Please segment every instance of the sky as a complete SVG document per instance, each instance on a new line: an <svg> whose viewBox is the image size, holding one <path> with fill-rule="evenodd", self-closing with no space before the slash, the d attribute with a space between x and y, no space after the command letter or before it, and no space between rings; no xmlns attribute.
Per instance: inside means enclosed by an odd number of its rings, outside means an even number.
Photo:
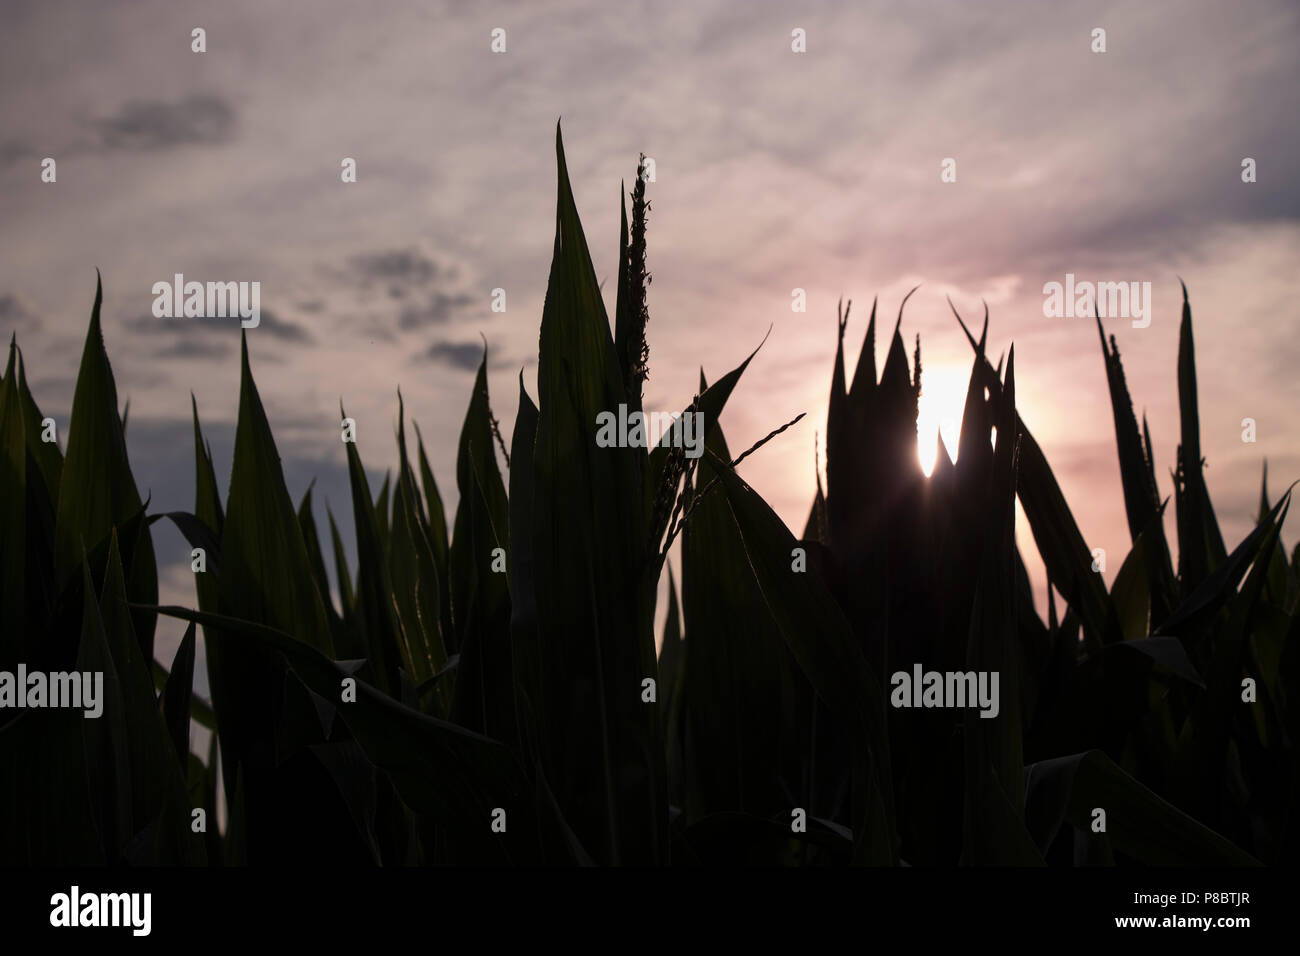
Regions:
<svg viewBox="0 0 1300 956"><path fill-rule="evenodd" d="M655 159L648 238L650 371L645 408L674 411L690 402L701 366L711 381L736 365L772 330L722 417L730 446L741 450L802 411L808 418L746 460L740 471L798 534L810 508L834 355L837 300L854 299L846 341L850 374L875 295L886 331L913 285L901 332L922 338L923 442L955 434L972 355L945 299L973 321L988 303L993 354L1015 347L1019 410L1052 464L1088 543L1113 555L1108 580L1129 548L1104 368L1092 320L1044 316L1044 284L1076 279L1151 283L1150 326L1110 319L1136 408L1150 418L1161 494L1168 495L1178 433L1176 373L1181 276L1194 312L1206 478L1230 549L1252 527L1265 457L1274 497L1300 475L1296 262L1300 258L1299 7L1292 2L906 2L487 3L126 0L110 3L4 0L0 38L0 334L17 333L37 402L65 431L98 268L104 281L103 329L121 400L130 402L128 445L135 478L153 511L192 510L194 469L188 395L193 391L222 484L229 473L238 396L238 320L153 317L153 283L172 279L261 282L261 324L248 332L252 364L295 502L314 479L318 518L351 510L337 406L344 401L374 486L396 459L397 387L421 430L449 509L455 505L455 444L485 339L493 407L509 439L520 370L534 398L538 332L554 234L556 122L560 120L578 209L612 313L620 192L631 186L640 152ZM194 604L188 545L165 522L154 527L164 603ZM168 663L181 628L160 623L158 656ZM356 160L356 183L342 182L342 159ZM206 30L206 53L191 50L193 28ZM56 182L41 181L44 158L56 160ZM793 289L805 290L807 311L792 311ZM1256 442L1242 441L1244 418L1256 421ZM493 289L505 289L505 312L492 312ZM1255 160L1256 182L1242 182L1244 159ZM1094 52L1094 29L1105 29L1106 52ZM1042 606L1044 577L1029 558Z"/></svg>

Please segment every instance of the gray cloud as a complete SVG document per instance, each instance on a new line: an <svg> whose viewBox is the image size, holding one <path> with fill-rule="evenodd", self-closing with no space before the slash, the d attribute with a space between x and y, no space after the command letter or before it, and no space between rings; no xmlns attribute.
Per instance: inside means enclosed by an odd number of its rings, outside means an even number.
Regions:
<svg viewBox="0 0 1300 956"><path fill-rule="evenodd" d="M170 358L211 360L222 359L232 355L234 351L233 344L211 337L198 338L192 336L176 339L154 353L155 358Z"/></svg>
<svg viewBox="0 0 1300 956"><path fill-rule="evenodd" d="M422 305L405 307L399 314L398 323L403 330L412 330L446 323L470 305L475 300L466 293L446 293L436 289Z"/></svg>
<svg viewBox="0 0 1300 956"><path fill-rule="evenodd" d="M481 339L477 341L458 341L438 340L422 352L412 357L414 364L430 361L448 366L460 370L473 372L477 370L484 354L485 342ZM528 366L534 365L536 360L530 356L521 363L511 358L499 348L488 348L488 366L490 370L512 368L517 371L521 364Z"/></svg>
<svg viewBox="0 0 1300 956"><path fill-rule="evenodd" d="M18 297L10 292L0 296L0 331L23 333L34 331L39 325L39 318L32 309ZM10 337L6 333L5 338Z"/></svg>
<svg viewBox="0 0 1300 956"><path fill-rule="evenodd" d="M260 323L256 329L251 329L249 333L262 332L281 341L302 344L310 344L314 341L314 337L305 325L288 320L282 319L275 311L263 308L260 313Z"/></svg>
<svg viewBox="0 0 1300 956"><path fill-rule="evenodd" d="M234 318L179 318L161 319L150 316L134 316L123 321L122 326L130 335L158 339L162 345L151 354L156 358L219 359L230 355L238 343L241 329L240 319ZM308 345L315 343L315 337L305 325L282 318L273 309L261 308L259 325L248 330L251 344L267 338L287 344Z"/></svg>
<svg viewBox="0 0 1300 956"><path fill-rule="evenodd" d="M454 368L469 371L476 371L483 357L484 347L481 343L469 342L440 342L434 343L423 355L426 359L448 365Z"/></svg>
<svg viewBox="0 0 1300 956"><path fill-rule="evenodd" d="M221 142L229 137L235 125L235 111L227 101L213 94L195 94L173 102L158 100L131 100L122 105L116 113L94 122L101 146L108 149L161 150L180 146Z"/></svg>
<svg viewBox="0 0 1300 956"><path fill-rule="evenodd" d="M401 282L422 285L450 271L416 249L398 249L355 255L348 261L353 272L365 285L375 281L392 283Z"/></svg>
<svg viewBox="0 0 1300 956"><path fill-rule="evenodd" d="M0 166L7 166L33 155L33 150L24 144L13 140L0 141Z"/></svg>
<svg viewBox="0 0 1300 956"><path fill-rule="evenodd" d="M456 264L436 259L415 247L383 249L349 256L343 267L323 266L320 272L349 287L368 308L383 307L386 299L396 311L377 316L377 326L392 322L400 331L411 331L446 323L456 318L476 300L472 295L459 288L460 269ZM385 299L375 299L377 290ZM381 337L392 341L391 333Z"/></svg>

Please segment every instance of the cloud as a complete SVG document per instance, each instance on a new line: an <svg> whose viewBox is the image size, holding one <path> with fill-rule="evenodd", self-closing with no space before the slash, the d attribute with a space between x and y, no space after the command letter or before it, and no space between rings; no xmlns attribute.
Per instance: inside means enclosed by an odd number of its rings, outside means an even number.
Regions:
<svg viewBox="0 0 1300 956"><path fill-rule="evenodd" d="M219 359L231 354L239 340L241 325L239 318L156 318L152 316L134 316L121 323L130 335L159 339L163 343L152 354L157 358L196 359ZM295 345L309 345L315 343L315 337L305 325L281 318L273 309L261 308L259 326L248 329L251 343L257 343L261 337Z"/></svg>
<svg viewBox="0 0 1300 956"><path fill-rule="evenodd" d="M435 342L427 349L411 358L413 362L431 361L449 366L456 369L473 372L477 370L483 358L485 346L484 340L474 341L452 341L440 340ZM500 349L488 349L488 365L490 369L499 369L512 367L517 370L520 363L510 358ZM530 357L523 362L524 366L535 364L535 359Z"/></svg>
<svg viewBox="0 0 1300 956"><path fill-rule="evenodd" d="M223 142L229 138L235 124L235 111L227 101L213 94L195 94L173 102L158 100L131 100L122 105L116 113L95 122L101 146L106 149L163 150L180 146Z"/></svg>
<svg viewBox="0 0 1300 956"><path fill-rule="evenodd" d="M29 147L17 141L9 140L0 143L0 166L8 166L30 156L34 155L34 151Z"/></svg>
<svg viewBox="0 0 1300 956"><path fill-rule="evenodd" d="M190 336L173 341L153 354L155 358L197 359L212 360L226 358L234 352L233 344L211 337L197 338Z"/></svg>
<svg viewBox="0 0 1300 956"><path fill-rule="evenodd" d="M255 330L250 328L250 332L262 332L282 341L303 344L310 344L314 341L314 337L304 325L280 318L278 314L269 309L262 309L260 313L260 323Z"/></svg>
<svg viewBox="0 0 1300 956"><path fill-rule="evenodd" d="M423 285L449 271L454 274L454 270L450 270L415 249L398 249L355 255L348 261L353 272L365 286L375 282L395 283L400 282Z"/></svg>
<svg viewBox="0 0 1300 956"><path fill-rule="evenodd" d="M9 332L23 332L34 331L39 325L39 318L33 310L18 297L10 292L0 296L0 331Z"/></svg>
<svg viewBox="0 0 1300 956"><path fill-rule="evenodd" d="M464 290L460 267L455 262L436 258L415 247L383 249L351 255L341 267L325 265L319 267L321 273L335 282L349 287L352 294L369 309L380 308L377 323L387 323L404 332L445 324L457 318L477 300L476 296ZM390 333L383 336L386 340L392 338ZM384 297L377 299L376 291Z"/></svg>
<svg viewBox="0 0 1300 956"><path fill-rule="evenodd" d="M446 293L435 289L425 304L418 306L408 306L401 311L398 318L399 327L404 330L413 330L432 325L444 324L470 305L475 300L466 293Z"/></svg>
<svg viewBox="0 0 1300 956"><path fill-rule="evenodd" d="M426 359L448 365L454 368L469 371L476 371L483 357L484 347L482 343L470 342L445 342L441 341L433 344L423 355Z"/></svg>

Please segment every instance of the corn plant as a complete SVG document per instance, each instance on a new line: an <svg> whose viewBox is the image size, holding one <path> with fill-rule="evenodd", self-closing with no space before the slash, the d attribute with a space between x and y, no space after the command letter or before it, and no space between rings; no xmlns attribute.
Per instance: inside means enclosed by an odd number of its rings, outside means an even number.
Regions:
<svg viewBox="0 0 1300 956"><path fill-rule="evenodd" d="M699 390L685 410L704 416L704 456L690 459L678 445L597 447L593 422L619 405L640 412L648 362L646 179L639 174L623 219L613 323L594 273L557 131L558 192L554 252L542 318L536 401L522 382L508 453L492 410L483 355L455 455L458 505L449 519L417 425L412 445L398 393L396 473L372 490L355 442L346 444L357 562L350 568L334 512L318 527L312 492L291 500L244 339L233 463L224 498L194 404L194 511L150 515L131 472L95 295L64 454L47 440L15 340L0 390L0 667L104 672L103 718L53 708L0 714L0 862L12 863L700 864L1052 865L1287 862L1295 857L1299 553L1287 557L1278 538L1290 499L1262 489L1258 526L1228 553L1202 475L1190 306L1185 291L1178 365L1182 439L1172 473L1178 558L1168 542L1148 423L1138 428L1117 348L1100 327L1132 547L1108 590L1041 449L1016 411L1014 348L994 365L987 353L988 314L978 340L957 316L975 354L955 462L944 450L927 478L915 458L920 342L909 360L898 319L877 375L875 305L850 384L844 365L848 307L840 312L826 433L826 474L798 537L735 471L740 461L790 425L735 456L717 422L752 357ZM913 669L1000 674L998 714L895 706L891 675ZM205 556L193 608L159 606L150 525L167 519ZM1049 579L1047 621L1039 618L1013 526L1018 496ZM158 613L188 622L171 667L154 664L153 636ZM207 653L211 702L192 692L198 627ZM193 721L215 732L205 761L189 752ZM657 591L666 576L669 607L658 651L654 631ZM680 584L666 557L680 541Z"/></svg>

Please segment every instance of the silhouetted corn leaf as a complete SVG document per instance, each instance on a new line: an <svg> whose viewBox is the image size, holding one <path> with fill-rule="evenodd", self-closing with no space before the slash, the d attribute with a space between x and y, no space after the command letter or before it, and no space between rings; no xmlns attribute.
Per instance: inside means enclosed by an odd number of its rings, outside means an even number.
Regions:
<svg viewBox="0 0 1300 956"><path fill-rule="evenodd" d="M386 472L377 497L373 503L376 529L382 554L388 555L388 540L389 528L391 472Z"/></svg>
<svg viewBox="0 0 1300 956"><path fill-rule="evenodd" d="M52 503L57 502L63 462L63 455L56 441L46 439L45 415L39 409L27 384L25 362L21 349L18 349L17 376L19 402L23 411L28 449L43 479L48 499ZM51 433L50 438L56 437Z"/></svg>
<svg viewBox="0 0 1300 956"><path fill-rule="evenodd" d="M1153 637L1142 639L1129 639L1123 642L1108 646L1106 653L1111 654L1117 653L1121 649L1128 649L1145 655L1163 666L1166 670L1196 686L1204 688L1205 684L1187 654L1182 643L1178 639L1169 637Z"/></svg>
<svg viewBox="0 0 1300 956"><path fill-rule="evenodd" d="M120 689L129 758L128 792L132 795L132 832L140 862L198 864L204 861L202 838L191 832L185 782L186 754L180 757L174 750L153 689L151 662L144 659L132 629L132 615L128 604L115 531L110 534L109 552L101 601L102 628L109 646Z"/></svg>
<svg viewBox="0 0 1300 956"><path fill-rule="evenodd" d="M219 536L224 528L224 512L213 466L210 448L203 437L199 420L196 402L192 393L192 414L194 433L196 472L196 500L195 515Z"/></svg>
<svg viewBox="0 0 1300 956"><path fill-rule="evenodd" d="M29 633L26 624L28 593L25 582L27 562L27 444L18 388L16 343L11 340L8 362L0 389L0 525L5 531L0 537L0 668L9 670L20 661L29 661L33 657L35 629Z"/></svg>
<svg viewBox="0 0 1300 956"><path fill-rule="evenodd" d="M1021 418L1017 415L1017 429L1020 439L1017 492L1029 523L1034 540L1046 567L1048 575L1077 614L1088 639L1099 645L1119 638L1118 632L1110 622L1111 610L1109 598L1100 575L1092 570L1092 557L1042 451ZM977 368L981 368L985 385L994 393L1000 389L1000 380L987 360L980 361L983 338L978 344L958 315L958 320L977 356Z"/></svg>
<svg viewBox="0 0 1300 956"><path fill-rule="evenodd" d="M326 511L331 537L333 558L335 563L337 584L343 616L345 620L351 620L355 603L351 575L347 566L343 545L335 520L327 504ZM339 651L346 654L354 654L355 648L339 647Z"/></svg>
<svg viewBox="0 0 1300 956"><path fill-rule="evenodd" d="M797 773L783 774L795 748L807 741L795 741L795 667L746 555L746 545L725 495L710 493L694 504L682 537L682 592L685 639L689 645L690 665L684 672L683 703L680 717L685 742L683 807L690 822L717 812L739 810L763 817L790 811L789 795L801 789ZM731 460L721 429L714 427L705 445L720 462ZM700 462L696 478L699 490L709 486L717 473L710 460ZM660 700L670 704L669 688L660 672Z"/></svg>
<svg viewBox="0 0 1300 956"><path fill-rule="evenodd" d="M1156 635L1177 635L1196 626L1216 613L1235 591L1236 585L1259 553L1261 546L1274 531L1279 518L1289 504L1290 494L1288 490L1268 514L1234 550L1230 556L1218 565L1213 573L1191 592L1157 631Z"/></svg>
<svg viewBox="0 0 1300 956"><path fill-rule="evenodd" d="M699 416L697 420L703 428L697 440L704 442L717 426L722 412L736 385L750 363L767 339L767 335L739 366L722 376L710 386L706 385L701 370L701 389L696 410ZM656 496L661 493L665 479L664 471L667 463L670 446L662 443L650 449L648 469L649 480L646 484L649 508L653 509ZM650 527L650 540L657 543L666 531L670 513L661 515L659 525Z"/></svg>
<svg viewBox="0 0 1300 956"><path fill-rule="evenodd" d="M1014 518L1018 447L1013 347L1008 357L1000 398L993 407L997 443L988 470L985 517L979 575L971 618L966 666L978 674L999 674L998 713L991 717L967 704L964 729L966 781L962 860L969 864L1033 864L1032 842L1020 821L1024 810L1021 780L1023 766L1018 635L1016 616ZM968 456L964 448L958 459L958 468Z"/></svg>
<svg viewBox="0 0 1300 956"><path fill-rule="evenodd" d="M246 337L241 348L242 365L239 415L226 517L222 535L220 588L221 604L226 613L282 629L325 653L331 652L330 632L295 509L287 492L275 444L250 370Z"/></svg>
<svg viewBox="0 0 1300 956"><path fill-rule="evenodd" d="M762 599L792 654L825 703L849 722L855 733L854 814L855 859L864 862L893 864L897 861L892 786L883 694L878 681L852 637L848 625L816 573L792 573L790 560L797 542L768 505L723 462L717 461L720 486L725 494Z"/></svg>
<svg viewBox="0 0 1300 956"><path fill-rule="evenodd" d="M356 679L356 702L339 702L344 679L351 678L351 670L283 631L257 623L175 607L159 607L158 612L207 626L220 640L235 641L282 655L299 679L323 699L330 701L373 763L387 771L405 802L414 811L432 814L448 826L481 827L481 846L499 846L502 860L510 857L509 847L527 845L527 827L510 825L507 836L495 838L490 829L493 808L522 809L527 788L511 753L499 743L407 707L366 682ZM520 825L526 821L527 813L519 812Z"/></svg>
<svg viewBox="0 0 1300 956"><path fill-rule="evenodd" d="M1190 865L1254 865L1258 862L1218 834L1184 814L1132 778L1103 753L1092 751L1039 762L1025 768L1026 815L1040 848L1051 844L1063 821L1090 835L1098 808L1105 811L1105 833L1115 849L1147 865L1185 866Z"/></svg>
<svg viewBox="0 0 1300 956"><path fill-rule="evenodd" d="M76 667L80 672L103 673L102 712L99 718L91 720L74 711L55 711L72 717L74 725L80 723L83 748L63 748L54 760L67 766L75 766L84 751L84 778L89 785L89 793L70 781L63 782L68 791L61 799L77 793L84 801L88 795L90 815L102 841L96 854L103 862L116 863L135 830L133 823L135 799L132 792L131 735L122 685L101 617L88 567L83 561L81 577L82 603L82 625ZM42 834L41 817L50 810L40 810L35 818L25 817L35 833ZM57 821L56 830L77 821L76 815ZM47 797L56 791L49 779L44 782ZM34 780L40 780L40 770L29 768ZM43 744L51 747L58 738L53 736ZM52 714L49 723L64 723Z"/></svg>
<svg viewBox="0 0 1300 956"><path fill-rule="evenodd" d="M62 589L75 577L84 553L92 553L107 539L112 527L141 512L142 502L129 466L113 376L105 350L100 323L102 288L99 279L75 390L67 439L67 453L60 481L56 526L56 577ZM123 553L128 597L135 603L150 605L157 602L157 574L152 541L147 533L141 537L138 548ZM135 632L146 660L152 660L155 617L147 611L133 612ZM91 569L96 579L103 572L100 566ZM124 547L135 544L123 541Z"/></svg>
<svg viewBox="0 0 1300 956"><path fill-rule="evenodd" d="M332 634L337 633L337 617L330 596L329 582L325 567L323 550L312 509L312 486L310 485L300 501L297 512L298 522L302 535L310 569L326 615L329 620Z"/></svg>
<svg viewBox="0 0 1300 956"><path fill-rule="evenodd" d="M191 755L189 742L196 642L196 626L191 622L187 627L176 653L160 701L164 720L175 754L181 766L187 766Z"/></svg>
<svg viewBox="0 0 1300 956"><path fill-rule="evenodd" d="M1200 445L1197 389L1190 307L1185 284L1183 290L1183 306L1179 337L1178 378L1181 436L1178 454L1175 495L1179 541L1179 575L1185 596L1196 588L1227 558L1226 551L1204 480Z"/></svg>
<svg viewBox="0 0 1300 956"><path fill-rule="evenodd" d="M643 485L646 456L643 448L598 448L595 443L597 415L614 412L627 400L606 314L574 203L557 126L558 202L554 254L543 313L538 371L539 405L534 464L536 480L532 543L541 656L541 680L548 693L546 713L538 713L542 765L563 814L594 859L606 863L653 863L666 861L668 853L664 756L658 709L641 701L642 680L657 673L652 625L657 568L650 574Z"/></svg>
<svg viewBox="0 0 1300 956"><path fill-rule="evenodd" d="M668 576L668 606L659 655L659 684L667 715L665 722L666 761L669 803L680 808L684 802L684 739L682 723L682 713L685 690L685 650L682 634L680 608L672 568L670 563L667 568Z"/></svg>
<svg viewBox="0 0 1300 956"><path fill-rule="evenodd" d="M1163 509L1154 479L1154 462L1150 459L1149 436L1145 449L1138 429L1118 349L1112 335L1109 348L1099 318L1097 323L1109 388L1118 452L1121 481L1133 550L1137 554L1139 537L1145 535L1146 541L1142 548L1140 569L1146 579L1148 610L1155 626L1163 621L1178 599L1171 558L1161 519ZM1125 598L1135 598L1137 593L1130 590L1125 593ZM1126 625L1133 622L1124 620L1125 614L1121 611L1121 619ZM1135 608L1125 608L1131 615ZM1145 613L1142 628L1145 634Z"/></svg>
<svg viewBox="0 0 1300 956"><path fill-rule="evenodd" d="M519 399L511 446L513 455L509 478L508 515L511 570L509 578L511 618L510 623L511 658L514 681L516 711L522 743L535 762L537 742L536 715L547 710L547 692L541 681L541 658L543 651L539 644L533 551L533 533L534 455L538 410L525 389L521 370L519 381Z"/></svg>
<svg viewBox="0 0 1300 956"><path fill-rule="evenodd" d="M420 481L425 500L427 521L426 532L432 549L439 576L440 595L439 600L440 616L444 645L449 654L454 651L454 629L452 625L448 562L449 542L444 506L432 471L428 462L418 423L413 422L417 436L417 446Z"/></svg>
<svg viewBox="0 0 1300 956"><path fill-rule="evenodd" d="M422 683L444 668L446 659L441 626L439 570L426 532L427 524L420 501L418 486L407 456L404 425L404 407L399 392L399 413L398 432L399 468L393 503L393 518L388 562L395 614L405 639L402 646L404 667L414 683ZM446 716L450 696L440 687L433 693L434 713Z"/></svg>
<svg viewBox="0 0 1300 956"><path fill-rule="evenodd" d="M453 623L457 630L460 660L452 712L456 723L504 742L517 750L518 738L511 657L509 566L506 553L509 546L509 519L506 492L497 466L487 383L487 348L477 372L460 439L457 460L457 483L459 498L449 559Z"/></svg>
<svg viewBox="0 0 1300 956"><path fill-rule="evenodd" d="M346 442L346 448L353 506L358 564L355 598L354 618L364 637L363 645L368 662L367 673L376 686L391 694L396 693L400 683L397 674L400 659L396 623L391 600L392 590L387 567L386 531L382 532L378 511L372 502L367 477L354 442ZM381 498L387 500L387 478ZM341 414L346 419L346 414L340 405Z"/></svg>

